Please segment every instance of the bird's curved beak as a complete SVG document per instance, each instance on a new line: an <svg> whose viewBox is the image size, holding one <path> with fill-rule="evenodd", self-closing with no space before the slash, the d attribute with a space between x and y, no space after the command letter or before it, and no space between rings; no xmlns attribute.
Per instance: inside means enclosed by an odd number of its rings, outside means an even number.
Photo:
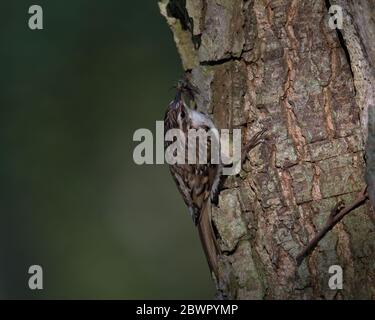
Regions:
<svg viewBox="0 0 375 320"><path fill-rule="evenodd" d="M170 108L176 110L178 109L183 105L181 97L178 93L172 102L170 107L172 107Z"/></svg>

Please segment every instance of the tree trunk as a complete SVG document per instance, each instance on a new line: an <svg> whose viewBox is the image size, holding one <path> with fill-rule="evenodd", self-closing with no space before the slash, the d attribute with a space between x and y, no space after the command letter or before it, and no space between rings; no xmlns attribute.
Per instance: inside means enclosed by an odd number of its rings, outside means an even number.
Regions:
<svg viewBox="0 0 375 320"><path fill-rule="evenodd" d="M374 104L374 16L375 10L371 0L354 1L344 0L334 2L343 8L344 20L343 30L329 28L328 0L161 0L158 5L172 30L184 69L200 92L196 99L198 109L211 115L218 128L242 128L246 140L265 126L268 130L269 139L250 152L249 159L238 176L229 177L220 193L218 206L213 207L213 218L221 248L219 290L229 299L375 299L375 221L371 204L367 202L349 214L322 239L316 249L297 267L296 256L323 227L332 209L342 199L347 205L354 201L365 185L365 145L367 137L368 111ZM343 290L331 289L329 267L338 264L343 270ZM371 174L367 178L371 186Z"/></svg>

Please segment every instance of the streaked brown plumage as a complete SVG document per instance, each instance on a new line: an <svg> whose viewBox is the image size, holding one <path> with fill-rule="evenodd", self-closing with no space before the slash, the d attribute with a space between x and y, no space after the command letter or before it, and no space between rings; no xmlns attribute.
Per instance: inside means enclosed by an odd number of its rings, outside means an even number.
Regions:
<svg viewBox="0 0 375 320"><path fill-rule="evenodd" d="M214 197L221 174L221 164L211 164L210 158L211 154L210 150L212 141L208 140L207 147L207 164L200 164L197 160L195 164L188 164L187 153L185 155L185 164L178 164L170 165L170 171L181 194L198 229L200 237L211 271L218 277L218 269L217 262L218 248L211 221L211 208L209 198ZM171 102L165 115L165 133L171 129L180 129L185 133L186 141L188 145L187 136L188 129L203 129L207 131L215 127L211 120L205 115L189 108L185 102L183 94L193 94L185 84L180 84L177 90L176 98ZM165 141L165 149L173 142ZM199 150L196 155L199 157Z"/></svg>

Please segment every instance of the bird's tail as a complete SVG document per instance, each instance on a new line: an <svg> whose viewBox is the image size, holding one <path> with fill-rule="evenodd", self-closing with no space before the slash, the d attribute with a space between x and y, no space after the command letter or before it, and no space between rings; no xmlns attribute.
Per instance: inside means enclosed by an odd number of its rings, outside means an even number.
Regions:
<svg viewBox="0 0 375 320"><path fill-rule="evenodd" d="M200 238L208 263L211 272L213 272L215 276L217 281L219 280L218 273L218 260L219 248L216 239L211 220L211 206L208 200L204 206L203 205L202 211L200 215L199 221L197 225Z"/></svg>

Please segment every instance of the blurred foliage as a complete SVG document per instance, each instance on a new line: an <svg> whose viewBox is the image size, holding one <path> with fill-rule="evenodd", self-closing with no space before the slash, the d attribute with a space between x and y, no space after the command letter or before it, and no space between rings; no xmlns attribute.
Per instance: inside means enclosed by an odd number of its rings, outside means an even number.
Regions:
<svg viewBox="0 0 375 320"><path fill-rule="evenodd" d="M196 232L166 166L155 165L139 166L134 164L132 155L135 144L132 139L134 131L139 128L155 129L155 121L163 119L166 107L173 94L171 88L182 73L179 60L170 31L159 13L156 1L93 0L36 1L8 0L0 4L2 15L0 34L1 45L0 146L0 298L103 298L107 299L166 298L212 298L213 290L207 266ZM44 272L44 290L32 291L28 289L28 267L34 264L42 265ZM33 4L41 5L44 12L44 30L32 31L28 28L28 7Z"/></svg>

